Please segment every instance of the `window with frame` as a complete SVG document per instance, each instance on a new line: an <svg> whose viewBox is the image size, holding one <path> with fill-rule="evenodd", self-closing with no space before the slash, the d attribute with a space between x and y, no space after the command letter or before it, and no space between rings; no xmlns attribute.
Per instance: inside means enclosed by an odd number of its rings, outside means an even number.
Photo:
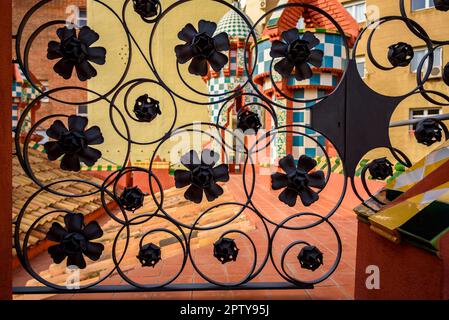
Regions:
<svg viewBox="0 0 449 320"><path fill-rule="evenodd" d="M80 28L84 26L87 26L87 12L86 8L79 8L78 12L77 21L76 25Z"/></svg>
<svg viewBox="0 0 449 320"><path fill-rule="evenodd" d="M88 113L88 109L87 105L79 105L77 108L77 114L78 116L82 116L87 117Z"/></svg>
<svg viewBox="0 0 449 320"><path fill-rule="evenodd" d="M364 1L355 1L348 3L344 4L345 9L347 10L356 21L360 23L366 21L366 2Z"/></svg>
<svg viewBox="0 0 449 320"><path fill-rule="evenodd" d="M425 9L433 8L434 6L434 1L432 0L411 0L411 7L412 11L422 10Z"/></svg>
<svg viewBox="0 0 449 320"><path fill-rule="evenodd" d="M420 119L422 118L426 118L442 114L442 109L440 108L416 108L414 109L410 109L410 120ZM409 128L413 131L416 127L416 124L414 124Z"/></svg>
<svg viewBox="0 0 449 320"><path fill-rule="evenodd" d="M366 74L366 61L364 56L360 56L362 57L356 57L356 63L357 69L359 73L362 78L365 78Z"/></svg>
<svg viewBox="0 0 449 320"><path fill-rule="evenodd" d="M421 61L427 53L428 51L426 47L422 47L424 48L418 48L414 49L414 56L410 64L410 68L411 72L416 73L419 65ZM436 68L441 68L442 66L442 48L440 47L434 51L434 58L433 67ZM422 72L424 74L426 73L428 66L428 62L429 58L427 58L423 65Z"/></svg>

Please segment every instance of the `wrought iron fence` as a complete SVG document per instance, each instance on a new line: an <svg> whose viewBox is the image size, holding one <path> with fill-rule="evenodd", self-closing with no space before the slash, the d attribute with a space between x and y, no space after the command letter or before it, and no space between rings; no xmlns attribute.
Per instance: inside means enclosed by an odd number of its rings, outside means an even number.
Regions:
<svg viewBox="0 0 449 320"><path fill-rule="evenodd" d="M228 61L229 37L226 31L215 35L216 23L200 19L197 28L186 18L186 26L177 34L180 41L175 48L177 73L183 84L202 98L216 97L215 103L222 105L215 123L200 123L205 127L228 133L238 140L244 156L242 181L246 202L224 202L212 206L198 215L193 225L171 215L164 206L164 190L153 168L157 152L169 138L185 133L200 133L208 135L223 149L234 147L219 134L215 135L189 124L177 127L177 100L206 106L210 103L185 97L165 82L155 63L154 45L159 25L171 11L193 0L180 0L165 8L159 0L124 0L121 12L117 12L104 1L96 0L122 28L126 36L128 55L125 69L114 86L105 93L70 85L70 79L75 76L84 82L97 76L95 65L106 64L107 48L94 46L100 35L88 27L76 28L62 20L49 21L38 27L25 39L24 31L30 19L53 0L42 0L26 13L15 36L17 60L29 82L42 94L27 106L20 118L15 136L16 155L25 173L39 188L26 202L14 223L14 248L24 269L44 286L15 288L15 293L82 292L104 292L269 289L311 288L329 277L337 268L341 258L342 246L340 236L330 220L344 199L349 181L356 195L364 202L354 183L357 166L364 155L375 148L386 147L397 161L408 167L412 165L405 153L392 146L388 135L391 116L400 103L412 95L420 95L433 104L443 106L448 105L449 97L444 93L425 89L433 65L435 49L448 45L449 41L432 39L424 29L407 15L403 0L398 2L401 15L384 17L370 23L362 30L351 52L347 37L342 37L346 60L345 71L333 92L315 99L300 99L290 96L277 85L279 78L295 77L298 82L312 77L312 67L321 68L324 51L315 48L319 41L310 31L300 34L297 28L284 31L277 40L271 42L270 82L278 95L297 104L308 104L304 107L288 107L269 98L254 80L255 61L244 51L245 82L234 90L220 94L206 94L190 86L180 70L180 65L188 63L190 76L206 76L210 71L219 72ZM104 245L95 241L103 235L102 227L95 220L85 224L83 215L69 210L55 210L40 215L30 226L22 240L19 235L28 206L44 191L56 196L80 198L100 193L104 210L121 227L114 239L112 251L113 269L98 280L74 290L46 280L30 264L28 245L32 231L40 221L55 213L64 215L64 225L55 222L47 232L47 238L52 244L47 250L55 264L66 261L68 266L86 267L85 257L95 261L103 255ZM75 89L89 94L87 105L102 101L109 105L109 120L117 134L128 143L121 169L112 173L100 184L83 180L67 179L46 184L39 179L29 160L30 139L36 128L56 118L46 131L51 140L44 146L49 161L59 161L62 170L79 172L82 162L91 166L103 155L94 147L105 142L99 126L87 127L87 118L74 115L52 114L37 121L27 133L22 145L20 138L23 124L35 103L45 98L69 105L78 104L54 96ZM282 191L279 197L279 205L295 206L298 200L306 208L320 199L320 192L328 186L331 165L326 147L311 135L299 129L310 129L325 137L336 149L343 164L344 185L334 207L328 213L321 215L304 209L280 222L273 221L254 205L256 177L253 155L269 147L279 134L301 135L314 141L326 159L327 173L316 167L317 161L305 155L295 160L290 153L278 161L282 170L271 175L271 188ZM400 42L388 47L389 66L384 66L377 61L371 49L373 36L379 26L393 21L402 22L417 37L426 43L428 52L419 64L415 88L402 96L387 97L370 89L359 76L355 60L362 36L369 32L367 44L368 57L376 68L386 71L410 65L414 53L411 45ZM246 209L265 227L257 231L267 236L266 251L260 255L253 239L244 231L231 229L221 234L213 245L213 255L222 263L232 263L239 258L239 245L230 235L237 234L249 241L253 257L248 274L235 282L221 282L203 273L197 264L191 250L192 234L202 230L213 230L227 225L237 218ZM170 235L182 248L182 261L175 275L163 283L137 283L127 276L120 266L130 240L130 226L153 222L157 218L173 224L173 229L156 228L142 235L136 260L144 267L153 267L163 259L160 246L145 240L150 234L163 233ZM220 161L220 153L205 149L200 155L193 149L180 157L183 167L173 172L176 188L188 188L184 196L189 202L200 203L205 196L209 202L220 198L223 193L222 185L229 181L228 161ZM285 266L285 257L292 250L298 250L297 263L302 269L314 271L322 267L324 257L319 248L301 239L295 239L283 250L279 263L273 253L275 236L284 230L307 230L326 224L335 235L337 253L328 270L311 280L299 279L289 274ZM122 104L117 98L121 93L128 97L133 88L145 83L157 85L171 97L175 109L169 130L153 141L143 143L133 139L130 133L131 122L146 123L150 129L153 119L165 116L159 102L148 94L138 97L131 111L126 101ZM48 43L47 59L55 62L54 71L68 81L68 85L43 92L33 81L29 68L29 57L32 44L41 33L54 26L60 26L54 40ZM249 106L257 106L272 118L272 126L251 145L221 124L222 109L244 95L258 100L244 105L237 117L237 126L243 130L251 129L254 135L261 127L260 114L250 111ZM240 9L223 0L210 0L235 11L249 28L244 47L253 46L252 56L258 56L256 28L266 17L277 11L300 8L320 14L343 36L346 32L329 13L308 3L294 2L283 4L269 10L253 24ZM152 198L158 209L154 212L134 217L129 214L141 207L145 194L137 187L128 187L120 193L117 182L132 171L147 174ZM429 145L448 139L448 130L439 118L419 120L415 133L418 142ZM385 157L368 163L362 170L362 180L366 193L382 204L367 188L366 177L368 171L373 179L383 180L392 175L392 165ZM148 57L127 24L126 14L130 12L144 20L151 27ZM148 169L128 166L131 146L137 144L156 145ZM276 112L280 110L311 110L311 125L279 125ZM216 221L214 225L201 226L201 221L212 209L233 204L241 209L226 221ZM144 78L126 80L134 57L134 47L156 79ZM173 283L182 273L188 261L207 283L187 284ZM253 282L270 261L285 283ZM94 187L95 191L82 194L71 194L58 190L62 184L73 181ZM116 271L128 285L105 285L101 282ZM291 221L302 217L312 217L315 221L301 226L291 225ZM123 237L127 240L122 254L116 254L117 241ZM119 215L108 207L106 197L110 197L119 207ZM446 11L449 7L447 1L435 1L437 9ZM449 68L446 64L443 80L449 85ZM112 114L117 114L124 128L121 132ZM244 92L244 88L250 88L252 92ZM67 125L59 118L67 118Z"/></svg>

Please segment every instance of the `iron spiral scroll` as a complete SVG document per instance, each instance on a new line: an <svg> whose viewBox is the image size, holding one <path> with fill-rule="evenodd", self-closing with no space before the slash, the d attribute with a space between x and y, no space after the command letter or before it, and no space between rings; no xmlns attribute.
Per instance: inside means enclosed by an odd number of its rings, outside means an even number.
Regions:
<svg viewBox="0 0 449 320"><path fill-rule="evenodd" d="M37 28L25 39L26 23L54 0L41 0L26 13L15 36L17 62L32 85L41 95L27 106L19 119L15 136L16 155L25 173L39 188L25 203L14 223L14 248L24 269L44 286L14 288L16 293L66 292L101 292L280 289L305 289L325 280L337 269L342 253L341 239L331 219L344 200L349 182L362 203L363 198L355 184L355 171L362 157L371 150L382 147L387 148L395 159L407 167L412 165L406 154L392 145L389 138L390 117L401 102L412 95L420 95L433 104L449 106L449 96L444 93L425 89L433 64L435 50L449 44L449 40L435 40L416 22L407 16L403 0L397 1L400 15L383 17L368 24L360 33L351 53L347 38L343 37L346 67L334 91L322 97L308 100L291 97L276 84L279 74L295 72L296 79L308 79L311 66L319 68L323 53L311 46L316 41L311 34L299 36L296 28L288 30L273 42L269 77L276 93L289 101L308 105L304 107L288 107L267 97L254 80L255 61L244 51L244 68L247 79L242 85L221 95L204 93L190 86L180 66L189 63L190 76L204 76L205 67L219 73L226 59L221 52L229 48L228 34L213 35L217 24L205 20L191 21L186 16L185 27L178 33L176 72L185 86L199 97L198 101L180 94L177 89L169 86L157 66L155 44L164 40L157 37L158 27L171 12L187 3L203 0L180 0L165 8L160 0L124 0L120 10L115 10L106 1L94 0L96 4L116 21L125 36L128 51L124 69L113 87L101 92L71 85L70 78L78 77L82 82L97 76L96 65L107 64L108 49L94 44L101 36L89 27L75 28L62 20L49 21ZM110 256L114 266L97 280L73 290L45 279L31 266L28 243L35 226L50 215L57 213L64 217L64 223L54 223L47 232L47 239L53 243L48 252L55 263L67 263L82 269L86 267L86 258L96 261L104 254L105 246L97 241L106 231L95 221L85 223L83 215L67 210L56 210L44 213L33 221L22 240L19 234L29 206L42 192L61 197L80 198L100 194L105 213L121 227L113 238ZM79 179L68 179L45 183L38 178L29 159L28 150L33 133L46 122L54 121L46 130L51 140L45 146L49 160L54 161L62 157L61 170L79 171L81 162L92 166L102 155L95 147L105 140L99 126L88 127L88 119L74 115L54 114L40 119L26 132L22 132L25 119L35 104L45 98L68 105L106 103L109 107L109 121L116 134L127 143L121 168L108 175L101 184ZM209 136L218 146L218 150L193 150L181 155L181 166L174 174L176 188L187 188L185 199L194 203L219 199L223 192L222 186L229 181L229 159L220 159L217 153L233 147L223 136L224 131L239 142L243 156L241 181L245 202L221 202L202 211L192 224L181 221L167 211L162 183L153 169L157 153L170 138L185 134L201 134ZM405 44L393 44L388 53L391 65L383 66L375 58L371 48L373 36L379 26L392 21L399 21L427 45L428 52L418 66L416 88L401 96L387 97L375 92L364 83L357 71L355 60L362 36L370 30L367 45L368 57L376 68L386 71L410 64L410 48ZM271 146L278 136L284 134L300 135L316 144L325 158L325 166L316 169L316 160L303 155L295 160L291 154L279 158L279 166L283 169L271 175L271 188L282 191L278 205L294 207L300 203L301 210L281 221L275 221L254 202L257 173L253 156ZM248 273L233 282L220 281L204 273L197 263L198 256L191 251L192 237L199 232L215 231L228 225L244 212L260 223L259 233L265 243L265 249L261 250L252 236L243 230L231 229L219 233L209 252L223 264L230 264L239 259L239 243L234 240L235 235L248 242L252 258ZM140 283L130 278L124 270L122 263L132 239L130 235L133 226L156 224L153 229L141 235L138 255L134 261L145 267L155 267L164 257L163 248L144 239L155 233L168 234L180 245L182 258L175 274L163 283ZM293 239L280 254L275 254L277 235L287 231L305 231L324 226L335 236L336 252L332 262L326 261L328 270L311 279L298 279L286 270L287 255L294 250L297 254L297 266L312 272L322 267L325 255L319 247L300 238ZM250 144L223 125L221 120L228 105L245 95L258 100L243 105L244 111L257 108L271 118L272 126ZM48 59L55 62L55 72L67 80L67 86L55 88L44 92L34 81L29 68L29 56L32 45L41 32L57 25L59 41L49 42ZM169 129L152 141L137 141L129 129L134 121L150 126L155 118L162 117L159 102L148 95L139 97L131 111L127 98L133 90L143 84L154 84L169 96L174 110ZM343 165L344 184L331 210L320 214L304 209L318 200L320 193L327 188L331 173L330 157L325 146L304 128L321 135L334 146ZM315 6L299 2L283 4L269 10L253 24L240 9L223 0L209 0L236 12L249 29L244 46L257 43L256 27L269 15L280 10L300 8L315 12L325 17L339 34L344 35L344 30L330 14ZM213 97L221 104L216 121L177 125L178 111L184 102L204 107L210 104L203 99ZM141 206L144 194L136 187L119 192L118 181L133 171L148 176L149 195L156 206L156 211L134 216L133 211ZM442 121L427 118L418 141L428 145L449 138L448 130ZM381 158L366 165L361 172L364 191L381 204L367 187L366 174L383 180L391 174L388 160ZM305 126L280 124L276 113L278 109L287 110L310 109L311 123ZM148 168L128 166L132 145L154 145ZM148 26L149 44L138 43L128 24L130 17L142 19ZM215 209L229 206L238 207L237 212L227 219L202 226L201 222ZM152 78L128 79L129 70L136 54L143 60ZM270 262L284 282L269 283L253 281ZM189 262L205 283L185 284L176 282ZM71 194L60 191L60 186L68 182L75 182L93 187L96 191L80 194ZM239 114L239 127L260 130L255 112ZM77 90L89 95L88 101L65 101L56 94ZM115 271L127 284L110 286L103 283ZM118 205L118 213L108 207L106 197ZM171 228L156 227L161 219L170 224ZM291 224L294 219L305 219L306 224ZM449 67L446 65L445 80L449 85ZM125 239L125 247L119 248L119 239ZM256 44L253 49L256 57L259 49ZM122 102L119 97L123 92L126 96ZM67 124L59 119L67 119Z"/></svg>

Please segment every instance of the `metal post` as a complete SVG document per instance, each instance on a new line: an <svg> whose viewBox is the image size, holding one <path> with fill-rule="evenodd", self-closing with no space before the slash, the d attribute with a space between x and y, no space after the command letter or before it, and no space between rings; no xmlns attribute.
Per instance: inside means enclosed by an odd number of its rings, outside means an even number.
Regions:
<svg viewBox="0 0 449 320"><path fill-rule="evenodd" d="M12 298L12 259L11 255L12 241L11 225L12 221L12 153L11 128L12 124L11 101L12 71L12 42L11 38L12 22L12 0L2 0L0 3L0 11L3 12L0 22L0 40L2 44L0 48L0 129L2 138L0 141L0 212L0 300L8 300Z"/></svg>
<svg viewBox="0 0 449 320"><path fill-rule="evenodd" d="M414 119L402 121L394 122L390 123L390 127L394 127L407 126L411 125L416 124L425 118L421 118L419 119ZM443 114L439 115L436 115L427 117L427 118L436 119L442 121L449 120L449 114Z"/></svg>

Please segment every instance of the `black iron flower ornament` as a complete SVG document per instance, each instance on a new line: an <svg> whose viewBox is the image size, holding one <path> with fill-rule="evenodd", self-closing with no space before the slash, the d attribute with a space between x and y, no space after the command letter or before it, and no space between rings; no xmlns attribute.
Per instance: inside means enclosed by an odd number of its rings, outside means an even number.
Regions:
<svg viewBox="0 0 449 320"><path fill-rule="evenodd" d="M393 166L391 162L385 157L383 158L379 158L374 160L367 165L370 174L372 178L372 179L379 180L384 180L391 176L393 176Z"/></svg>
<svg viewBox="0 0 449 320"><path fill-rule="evenodd" d="M103 236L103 232L98 222L94 221L89 222L86 226L84 223L84 216L79 213L69 213L64 216L65 228L57 222L54 222L47 234L47 239L59 244L48 247L48 252L53 259L54 263L59 264L67 257L67 266L76 266L81 269L86 268L86 263L84 257L84 255L93 261L97 261L101 256L104 249L104 244L92 242L92 240L98 239Z"/></svg>
<svg viewBox="0 0 449 320"><path fill-rule="evenodd" d="M189 170L176 170L174 174L175 184L176 188L181 188L189 186L184 195L184 198L195 203L201 203L204 192L208 201L213 201L223 194L223 188L216 183L229 181L229 172L227 164L221 164L215 167L220 155L212 150L206 149L201 152L201 160L199 160L198 155L193 149L181 157L181 163Z"/></svg>
<svg viewBox="0 0 449 320"><path fill-rule="evenodd" d="M237 116L237 128L241 130L245 133L253 134L257 134L258 131L262 126L260 119L258 114L249 110L243 110L245 111L240 111Z"/></svg>
<svg viewBox="0 0 449 320"><path fill-rule="evenodd" d="M300 157L296 166L293 156L290 154L279 161L279 165L286 174L277 172L271 175L272 185L273 190L277 190L285 188L279 195L279 200L291 207L295 206L298 196L299 196L304 206L309 206L319 199L319 194L311 188L323 189L325 186L325 177L323 171L319 170L311 172L317 165L317 161L305 155Z"/></svg>
<svg viewBox="0 0 449 320"><path fill-rule="evenodd" d="M134 10L137 13L144 19L153 17L157 15L161 5L159 0L133 0L133 4Z"/></svg>
<svg viewBox="0 0 449 320"><path fill-rule="evenodd" d="M402 42L397 42L399 43L394 44L389 47L388 55L388 59L392 66L397 67L405 67L409 65L412 60L414 56L414 51L412 46L406 43Z"/></svg>
<svg viewBox="0 0 449 320"><path fill-rule="evenodd" d="M58 120L54 121L50 127L46 132L47 136L57 141L48 141L44 144L44 148L50 161L56 160L63 155L60 165L61 169L69 171L80 171L80 162L84 162L88 166L93 166L98 159L103 155L99 150L88 146L102 144L104 139L98 126L93 126L86 130L85 129L89 120L85 117L72 115L68 117L68 130L62 121Z"/></svg>
<svg viewBox="0 0 449 320"><path fill-rule="evenodd" d="M430 146L437 142L441 142L442 138L442 130L438 122L433 119L424 119L417 123L414 133L415 137L418 142L427 146Z"/></svg>
<svg viewBox="0 0 449 320"><path fill-rule="evenodd" d="M91 62L100 65L106 64L106 49L103 47L89 47L99 39L99 35L94 31L85 25L79 30L78 35L75 28L69 28L65 27L57 29L57 35L61 42L53 41L49 41L48 46L47 58L50 60L60 59L54 66L54 71L65 79L70 79L74 68L80 81L86 81L97 75L96 69L92 66Z"/></svg>
<svg viewBox="0 0 449 320"><path fill-rule="evenodd" d="M449 11L449 1L447 0L434 0L434 4L436 9L442 11Z"/></svg>
<svg viewBox="0 0 449 320"><path fill-rule="evenodd" d="M187 43L175 46L175 51L178 63L183 64L192 59L188 69L191 74L195 75L206 76L208 72L208 63L214 71L219 72L228 62L228 56L220 52L229 50L229 39L227 33L222 32L214 36L213 35L217 27L216 23L204 20L200 20L198 26L199 31L197 31L193 25L189 23L178 33L178 38L186 42Z"/></svg>
<svg viewBox="0 0 449 320"><path fill-rule="evenodd" d="M143 193L141 189L136 186L132 187L125 187L118 200L119 204L125 209L129 211L134 211L142 207L143 206L145 194Z"/></svg>
<svg viewBox="0 0 449 320"><path fill-rule="evenodd" d="M233 239L222 237L214 243L214 257L216 258L223 264L228 263L226 262L236 261L238 254L239 250L235 243L234 239Z"/></svg>
<svg viewBox="0 0 449 320"><path fill-rule="evenodd" d="M313 271L317 270L322 264L323 266L323 254L317 247L308 245L303 247L297 257L299 262L300 262L301 268Z"/></svg>
<svg viewBox="0 0 449 320"><path fill-rule="evenodd" d="M270 56L273 58L284 58L275 64L274 69L284 77L289 77L295 67L295 78L299 81L311 78L313 74L310 65L318 68L322 66L324 51L317 49L313 49L321 42L310 32L305 32L302 38L297 28L293 28L282 33L282 37L283 41L278 40L274 40L271 47Z"/></svg>
<svg viewBox="0 0 449 320"><path fill-rule="evenodd" d="M157 263L161 260L161 251L160 247L152 243L148 243L141 247L137 256L140 262L143 267L152 267L154 268Z"/></svg>
<svg viewBox="0 0 449 320"><path fill-rule="evenodd" d="M140 121L145 122L150 122L154 120L157 116L162 114L160 108L159 101L152 98L147 94L145 94L136 99L135 105L133 110L136 116Z"/></svg>

